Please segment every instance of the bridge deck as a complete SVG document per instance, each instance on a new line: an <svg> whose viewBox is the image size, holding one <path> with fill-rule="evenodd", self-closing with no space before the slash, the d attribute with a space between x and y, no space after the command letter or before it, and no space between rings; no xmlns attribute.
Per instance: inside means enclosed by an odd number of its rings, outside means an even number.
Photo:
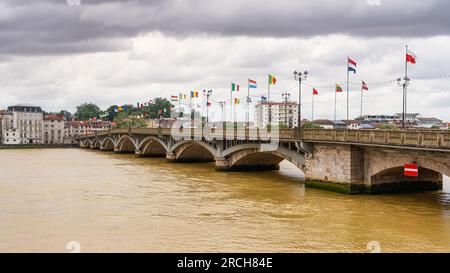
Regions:
<svg viewBox="0 0 450 273"><path fill-rule="evenodd" d="M212 128L205 130L191 128L185 129L182 128L174 130L169 128L130 128L126 129L116 129L101 131L80 136L81 139L112 134L129 134L160 135L178 137L193 137L197 139L205 138L210 139L243 140L259 140L263 141L275 138L284 141L295 141L302 140L308 142L325 142L348 143L371 145L395 146L404 147L414 147L416 148L450 150L450 131L438 130L356 130L338 129L334 130L324 129L304 129L300 138L297 130L293 129L282 129L275 131L269 132L259 129L235 129L221 130Z"/></svg>

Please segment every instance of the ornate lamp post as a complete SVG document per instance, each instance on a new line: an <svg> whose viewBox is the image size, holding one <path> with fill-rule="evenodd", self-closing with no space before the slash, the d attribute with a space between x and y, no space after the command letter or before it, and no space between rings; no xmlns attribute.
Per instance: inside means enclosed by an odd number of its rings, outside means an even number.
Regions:
<svg viewBox="0 0 450 273"><path fill-rule="evenodd" d="M299 82L299 92L298 97L299 95L298 110L298 119L297 117L298 123L298 127L299 137L303 136L302 135L301 116L301 83L307 79L308 73L306 70L303 73L301 72L294 71L294 79Z"/></svg>
<svg viewBox="0 0 450 273"><path fill-rule="evenodd" d="M209 123L209 99L213 91L211 90L203 90L204 96L205 94L207 98L206 105L206 112L207 110L206 119L206 123Z"/></svg>

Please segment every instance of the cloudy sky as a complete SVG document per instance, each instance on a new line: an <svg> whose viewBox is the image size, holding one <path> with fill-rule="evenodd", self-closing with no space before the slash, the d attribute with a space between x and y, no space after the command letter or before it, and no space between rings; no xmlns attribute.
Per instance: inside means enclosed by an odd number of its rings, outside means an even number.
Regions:
<svg viewBox="0 0 450 273"><path fill-rule="evenodd" d="M250 91L254 102L262 94L267 94L267 74L271 73L278 78L278 83L271 88L271 99L280 101L282 92L290 92L292 100L298 100L298 92L292 74L294 70L308 70L310 75L303 87L303 116L311 118L312 85L320 92L315 98L315 118L332 118L334 110L334 84L346 82L346 59L348 55L358 62L358 74L349 76L351 82L358 83L363 79L370 84L370 90L364 94L364 113L390 114L402 111L401 90L393 80L404 74L404 50L407 43L419 58L417 64L409 67L410 75L414 76L408 94L408 111L421 113L425 116L434 116L450 121L450 79L435 77L450 76L450 16L450 0L334 0L280 0L276 1L254 0L157 0L149 1L127 0L118 1L82 0L80 5L72 5L78 0L1 0L0 8L0 109L15 103L30 103L40 105L47 111L68 110L72 112L79 103L92 102L104 107L114 104L143 102L155 96L168 96L193 90L213 89L213 104L229 98L230 81L242 84L238 97L245 98L248 77L258 81L258 89ZM351 117L358 116L360 109L360 84L352 84L350 92ZM345 118L346 93L338 95L338 118ZM244 105L236 107L243 119ZM432 79L414 79L424 77Z"/></svg>

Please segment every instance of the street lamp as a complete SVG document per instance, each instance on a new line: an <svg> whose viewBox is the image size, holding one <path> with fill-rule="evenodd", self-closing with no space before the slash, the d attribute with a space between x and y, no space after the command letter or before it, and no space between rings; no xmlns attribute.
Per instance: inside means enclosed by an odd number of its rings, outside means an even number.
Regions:
<svg viewBox="0 0 450 273"><path fill-rule="evenodd" d="M298 123L299 133L299 137L301 137L302 128L301 125L301 82L306 80L308 75L308 72L305 70L303 73L301 72L294 71L294 79L299 82L299 94L298 113Z"/></svg>
<svg viewBox="0 0 450 273"><path fill-rule="evenodd" d="M209 99L213 91L211 90L203 90L203 94L207 96L206 109L207 113L206 118L206 123L209 123Z"/></svg>
<svg viewBox="0 0 450 273"><path fill-rule="evenodd" d="M225 123L225 113L224 108L226 105L226 101L220 101L219 104L221 108L222 122L223 123Z"/></svg>
<svg viewBox="0 0 450 273"><path fill-rule="evenodd" d="M407 88L409 85L410 79L406 76L402 79L403 78L398 78L397 80L398 86L404 87L403 88L403 104L402 121L402 128L405 129L406 118L407 106Z"/></svg>

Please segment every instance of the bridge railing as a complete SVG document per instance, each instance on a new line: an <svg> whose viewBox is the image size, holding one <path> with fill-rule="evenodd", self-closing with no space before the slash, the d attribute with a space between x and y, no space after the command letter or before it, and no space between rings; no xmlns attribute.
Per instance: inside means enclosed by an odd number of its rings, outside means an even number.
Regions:
<svg viewBox="0 0 450 273"><path fill-rule="evenodd" d="M415 131L403 130L351 130L339 129L335 130L317 129L305 129L303 132L303 140L308 141L341 142L358 143L382 145L401 146L407 146L429 148L450 149L450 131L442 131L438 130L434 131L430 130L419 130Z"/></svg>
<svg viewBox="0 0 450 273"><path fill-rule="evenodd" d="M443 149L450 149L450 131L438 130L362 130L338 129L334 130L326 129L302 129L302 140L313 142L338 142L355 143L379 145L404 146ZM294 141L299 139L296 129L280 129L276 131L276 136L269 131L260 129L245 129L229 128L225 129L209 128L204 131L197 128L182 128L174 130L170 128L137 128L135 129L125 128L100 131L93 133L81 135L80 138L89 138L114 134L132 134L159 135L188 138L195 136L195 139L201 139L206 136L213 139L240 140L267 140L275 137L281 140L290 141Z"/></svg>

